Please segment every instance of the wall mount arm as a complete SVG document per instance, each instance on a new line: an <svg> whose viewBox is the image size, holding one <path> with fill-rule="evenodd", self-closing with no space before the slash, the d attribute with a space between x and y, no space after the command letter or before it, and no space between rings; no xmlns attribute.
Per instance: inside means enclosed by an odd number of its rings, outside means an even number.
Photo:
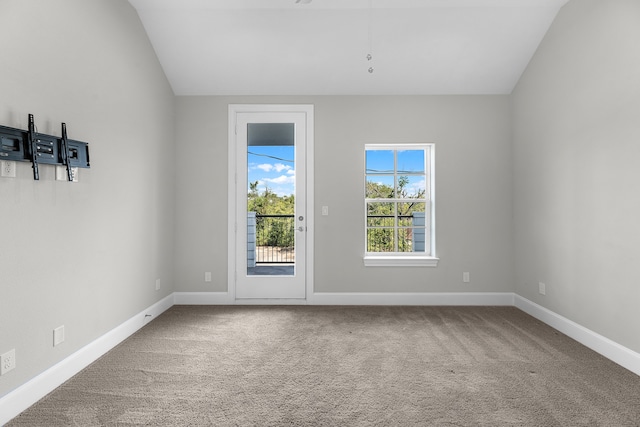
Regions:
<svg viewBox="0 0 640 427"><path fill-rule="evenodd" d="M28 130L23 130L0 125L0 160L32 162L34 180L39 180L39 169L41 165L45 164L66 166L68 180L73 181L73 168L90 168L88 143L69 139L67 133L66 123L62 123L61 137L37 133L33 114L28 114Z"/></svg>

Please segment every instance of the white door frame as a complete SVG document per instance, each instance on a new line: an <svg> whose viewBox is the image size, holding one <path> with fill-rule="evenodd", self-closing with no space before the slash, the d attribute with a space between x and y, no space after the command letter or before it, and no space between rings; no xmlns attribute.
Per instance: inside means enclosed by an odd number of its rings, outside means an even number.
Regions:
<svg viewBox="0 0 640 427"><path fill-rule="evenodd" d="M314 226L314 171L313 167L314 127L314 106L305 104L284 105L278 104L229 104L228 115L228 242L228 291L230 302L238 304L264 303L277 304L306 304L313 294ZM305 273L306 281L306 299L240 299L236 299L236 280L238 272L236 258L237 231L238 227L236 222L237 214L237 154L236 133L237 113L262 113L264 112L287 112L306 113L306 160L305 164L306 180L306 225L307 229L305 246L306 254Z"/></svg>

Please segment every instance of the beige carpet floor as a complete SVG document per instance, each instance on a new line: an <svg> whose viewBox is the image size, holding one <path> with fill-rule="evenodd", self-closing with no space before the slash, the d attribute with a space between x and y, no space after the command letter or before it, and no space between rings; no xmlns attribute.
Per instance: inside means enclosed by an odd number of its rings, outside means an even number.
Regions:
<svg viewBox="0 0 640 427"><path fill-rule="evenodd" d="M399 426L640 426L640 378L515 308L505 307L268 307L175 306L6 425L9 426Z"/></svg>

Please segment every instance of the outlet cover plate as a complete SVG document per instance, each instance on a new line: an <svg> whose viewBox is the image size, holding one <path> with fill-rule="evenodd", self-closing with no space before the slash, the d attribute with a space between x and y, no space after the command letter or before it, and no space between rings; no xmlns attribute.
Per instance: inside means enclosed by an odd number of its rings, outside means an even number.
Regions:
<svg viewBox="0 0 640 427"><path fill-rule="evenodd" d="M67 171L67 167L63 165L57 165L56 168L56 180L61 181L68 181ZM71 168L73 180L72 182L78 182L78 167L73 167Z"/></svg>
<svg viewBox="0 0 640 427"><path fill-rule="evenodd" d="M1 355L0 356L0 375L3 375L14 369L16 365L15 349L13 349Z"/></svg>
<svg viewBox="0 0 640 427"><path fill-rule="evenodd" d="M16 161L3 160L1 161L0 162L0 168L1 175L2 177L15 178L16 176Z"/></svg>
<svg viewBox="0 0 640 427"><path fill-rule="evenodd" d="M64 325L63 325L56 328L54 329L53 334L53 345L54 347L64 342L65 338L65 332Z"/></svg>
<svg viewBox="0 0 640 427"><path fill-rule="evenodd" d="M539 282L539 293L542 295L546 295L546 287L545 283L541 282Z"/></svg>

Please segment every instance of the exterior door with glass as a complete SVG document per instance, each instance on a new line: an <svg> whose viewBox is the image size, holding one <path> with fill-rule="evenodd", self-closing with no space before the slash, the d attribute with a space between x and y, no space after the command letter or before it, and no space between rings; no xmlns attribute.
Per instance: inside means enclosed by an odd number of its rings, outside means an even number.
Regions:
<svg viewBox="0 0 640 427"><path fill-rule="evenodd" d="M243 112L235 110L235 189L235 299L306 299L307 250L307 227L306 172L307 112L282 111Z"/></svg>

